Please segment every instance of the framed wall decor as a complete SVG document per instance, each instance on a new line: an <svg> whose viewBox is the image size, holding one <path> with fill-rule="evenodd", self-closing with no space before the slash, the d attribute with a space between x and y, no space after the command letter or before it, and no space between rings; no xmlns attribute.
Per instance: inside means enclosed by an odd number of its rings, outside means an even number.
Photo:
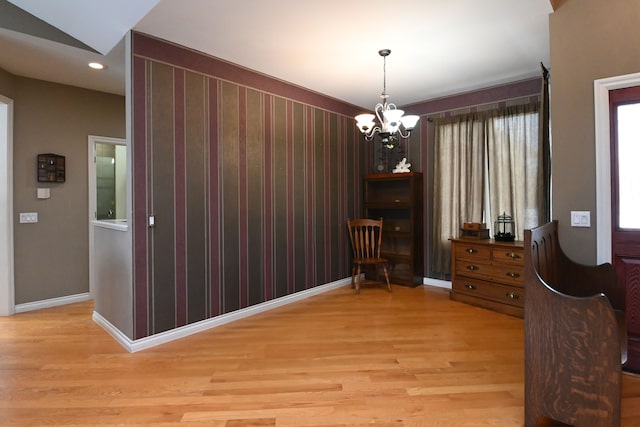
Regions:
<svg viewBox="0 0 640 427"><path fill-rule="evenodd" d="M37 178L38 182L59 182L57 183L65 182L65 156L49 153L37 155Z"/></svg>

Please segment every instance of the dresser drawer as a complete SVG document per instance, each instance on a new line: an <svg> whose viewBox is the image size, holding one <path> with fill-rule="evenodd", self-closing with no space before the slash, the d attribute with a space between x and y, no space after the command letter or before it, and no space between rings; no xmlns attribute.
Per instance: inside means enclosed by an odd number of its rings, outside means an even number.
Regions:
<svg viewBox="0 0 640 427"><path fill-rule="evenodd" d="M458 275L483 279L490 280L494 271L493 267L489 259L477 259L473 260L465 259L455 259L455 274Z"/></svg>
<svg viewBox="0 0 640 427"><path fill-rule="evenodd" d="M454 252L452 256L457 259L464 259L471 260L475 259L490 260L491 258L491 248L487 246L480 245L476 245L472 242L468 243L465 242L465 244L456 244Z"/></svg>
<svg viewBox="0 0 640 427"><path fill-rule="evenodd" d="M516 306L520 307L524 307L524 289L517 287L484 281L457 277L452 284L452 291L476 297Z"/></svg>
<svg viewBox="0 0 640 427"><path fill-rule="evenodd" d="M497 262L504 263L522 265L524 264L524 252L522 248L515 248L497 247L493 247L492 250L492 260Z"/></svg>
<svg viewBox="0 0 640 427"><path fill-rule="evenodd" d="M497 282L513 285L519 286L523 286L524 280L524 266L515 264L508 264L492 263L491 268L491 277L492 281Z"/></svg>
<svg viewBox="0 0 640 427"><path fill-rule="evenodd" d="M524 268L522 265L493 263L480 260L461 260L459 259L455 261L455 271L456 275L482 279L500 283L523 286Z"/></svg>

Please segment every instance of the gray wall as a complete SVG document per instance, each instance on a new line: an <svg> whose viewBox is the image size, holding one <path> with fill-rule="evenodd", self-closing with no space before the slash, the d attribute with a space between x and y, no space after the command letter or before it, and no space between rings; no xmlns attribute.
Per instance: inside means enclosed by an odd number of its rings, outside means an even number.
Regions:
<svg viewBox="0 0 640 427"><path fill-rule="evenodd" d="M551 102L552 140L553 218L560 220L560 239L564 249L573 258L581 262L596 263L596 171L594 117L594 80L633 73L640 71L640 3L636 0L568 0L550 16L551 78ZM571 210L591 210L591 228L570 228L569 223Z"/></svg>
<svg viewBox="0 0 640 427"><path fill-rule="evenodd" d="M94 225L94 284L93 293L95 306L94 311L99 314L112 325L129 338L133 338L133 300L132 271L132 255L131 226L126 232Z"/></svg>
<svg viewBox="0 0 640 427"><path fill-rule="evenodd" d="M14 97L15 89L15 82L16 78L14 75L7 72L4 69L0 68L0 93L7 97L12 98Z"/></svg>
<svg viewBox="0 0 640 427"><path fill-rule="evenodd" d="M0 75L0 93L14 99L14 142L13 146L14 200L15 303L20 304L88 292L89 281L88 252L88 145L87 138L89 134L125 138L125 97L15 76L2 71ZM53 153L66 156L66 182L54 184L38 184L36 177L36 157L37 153ZM37 212L39 221L35 224L19 224L19 212ZM39 200L35 196L38 187L51 189L51 199Z"/></svg>

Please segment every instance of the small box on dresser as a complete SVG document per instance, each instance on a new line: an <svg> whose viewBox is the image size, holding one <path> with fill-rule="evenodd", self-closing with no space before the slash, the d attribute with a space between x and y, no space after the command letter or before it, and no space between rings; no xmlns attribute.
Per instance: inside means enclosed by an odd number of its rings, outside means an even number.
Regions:
<svg viewBox="0 0 640 427"><path fill-rule="evenodd" d="M450 294L451 299L519 317L524 317L524 305L525 291L523 282L524 272L523 253L523 242L503 242L490 239L481 240L475 239L460 238L451 240L452 244L452 290Z"/></svg>

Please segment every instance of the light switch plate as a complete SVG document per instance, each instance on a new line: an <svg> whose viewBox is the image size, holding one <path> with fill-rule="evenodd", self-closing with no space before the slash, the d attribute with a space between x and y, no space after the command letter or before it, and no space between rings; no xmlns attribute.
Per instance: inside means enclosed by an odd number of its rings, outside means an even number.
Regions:
<svg viewBox="0 0 640 427"><path fill-rule="evenodd" d="M590 211L571 211L571 227L590 227Z"/></svg>
<svg viewBox="0 0 640 427"><path fill-rule="evenodd" d="M36 195L37 198L40 199L46 199L50 198L50 189L48 188L37 188Z"/></svg>

